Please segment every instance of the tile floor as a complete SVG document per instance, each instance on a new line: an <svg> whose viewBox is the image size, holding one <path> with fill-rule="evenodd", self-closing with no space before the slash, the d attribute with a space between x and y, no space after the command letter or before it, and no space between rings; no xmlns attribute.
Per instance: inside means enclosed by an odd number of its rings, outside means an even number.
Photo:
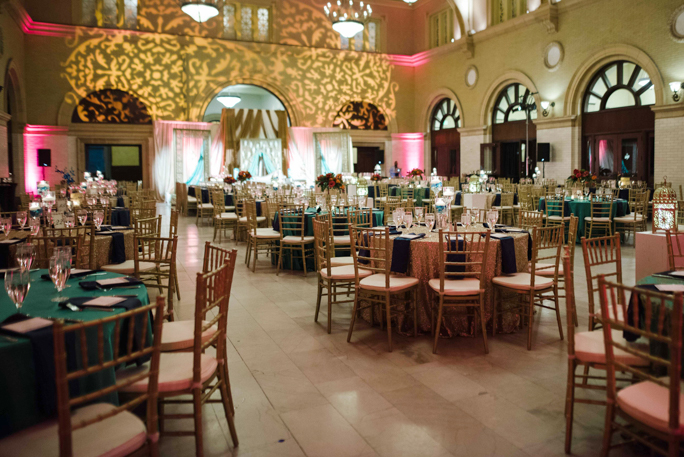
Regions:
<svg viewBox="0 0 684 457"><path fill-rule="evenodd" d="M545 310L535 321L533 351L526 351L526 331L489 338L490 354L484 355L480 338L459 338L441 341L438 355L432 354L430 337L407 338L394 334L394 353L386 351L386 333L363 323L357 325L351 345L346 340L351 308L343 307L334 310L332 335L326 333L324 314L319 324L313 321L316 299L316 275L310 274L305 279L301 272L285 272L277 276L269 261L259 260L255 274L244 265L245 243L237 245L239 256L234 275L228 326L229 366L236 412L235 418L240 445L234 449L220 404L205 406L204 443L206 456L412 457L417 456L562 456L564 439L564 404L567 368L566 343L559 340L554 314ZM201 268L204 243L212 240L213 230L209 225L197 228L194 217L181 218L179 230L178 272L182 299L177 307L180 319L192 319L196 274ZM573 455L599 456L605 408L588 405L576 405ZM580 330L587 328L587 298L581 247L576 250L576 276ZM194 440L190 437L164 437L161 441L161 454L168 457L194 455ZM634 282L634 249L630 246L623 248L623 274L625 282ZM626 448L610 455L639 455L638 450ZM167 217L170 208L160 205L159 212ZM221 246L235 248L233 241L224 241Z"/></svg>

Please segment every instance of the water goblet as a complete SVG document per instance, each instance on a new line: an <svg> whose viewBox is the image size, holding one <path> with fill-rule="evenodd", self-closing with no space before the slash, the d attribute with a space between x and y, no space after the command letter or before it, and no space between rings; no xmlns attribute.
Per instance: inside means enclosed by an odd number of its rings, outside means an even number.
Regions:
<svg viewBox="0 0 684 457"><path fill-rule="evenodd" d="M24 270L30 270L33 262L35 258L35 247L31 244L26 243L17 245L16 254L16 258L20 268Z"/></svg>
<svg viewBox="0 0 684 457"><path fill-rule="evenodd" d="M432 231L433 228L435 223L435 214L433 213L426 213L425 216L426 225L428 226L429 231Z"/></svg>
<svg viewBox="0 0 684 457"><path fill-rule="evenodd" d="M37 236L40 230L40 218L38 217L31 217L29 221L30 235L33 236Z"/></svg>
<svg viewBox="0 0 684 457"><path fill-rule="evenodd" d="M414 215L417 221L417 223L419 226L423 217L424 212L424 208L422 207L417 207L415 208L414 209Z"/></svg>
<svg viewBox="0 0 684 457"><path fill-rule="evenodd" d="M80 224L82 226L84 226L87 220L88 215L87 211L82 209L77 212L77 216Z"/></svg>
<svg viewBox="0 0 684 457"><path fill-rule="evenodd" d="M102 223L104 219L104 215L103 211L99 210L95 210L93 214L93 220L96 226L96 228L99 232Z"/></svg>
<svg viewBox="0 0 684 457"><path fill-rule="evenodd" d="M4 280L5 290L17 309L20 309L30 288L30 275L28 270L18 269L15 269L6 271Z"/></svg>
<svg viewBox="0 0 684 457"><path fill-rule="evenodd" d="M493 230L498 220L499 216L499 214L497 210L491 210L487 212L487 220L491 230Z"/></svg>
<svg viewBox="0 0 684 457"><path fill-rule="evenodd" d="M11 217L7 217L5 218L1 218L0 221L0 227L5 235L6 240L7 239L9 238L12 226L12 221Z"/></svg>
<svg viewBox="0 0 684 457"><path fill-rule="evenodd" d="M471 218L469 214L464 213L461 217L461 222L464 228L467 230L470 225L471 221Z"/></svg>
<svg viewBox="0 0 684 457"><path fill-rule="evenodd" d="M404 214L403 219L405 225L407 229L410 229L412 227L413 217L413 216L411 212L408 212Z"/></svg>
<svg viewBox="0 0 684 457"><path fill-rule="evenodd" d="M27 212L25 211L20 211L16 213L16 216L17 222L21 229L23 230L24 227L27 221Z"/></svg>
<svg viewBox="0 0 684 457"><path fill-rule="evenodd" d="M49 261L49 275L57 290L58 296L50 300L53 302L60 302L68 298L60 296L61 293L65 285L67 276L65 260L62 256L52 256Z"/></svg>

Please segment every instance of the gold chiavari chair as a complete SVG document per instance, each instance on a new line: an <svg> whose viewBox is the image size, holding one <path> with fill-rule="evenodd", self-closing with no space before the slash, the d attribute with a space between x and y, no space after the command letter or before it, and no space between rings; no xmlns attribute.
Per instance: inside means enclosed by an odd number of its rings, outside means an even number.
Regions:
<svg viewBox="0 0 684 457"><path fill-rule="evenodd" d="M176 210L180 212L185 215L187 215L187 194L184 194L183 189L183 183L179 182L176 182L175 192L176 190L175 206Z"/></svg>
<svg viewBox="0 0 684 457"><path fill-rule="evenodd" d="M490 231L480 232L467 232L445 231L439 229L439 278L431 279L428 284L431 297L431 328L434 336L433 351L436 355L441 325L445 309L465 309L469 316L480 320L485 353L489 352L488 348L486 330L486 320L484 306L485 281L484 274L487 262L490 237ZM437 311L437 319L435 323L435 311Z"/></svg>
<svg viewBox="0 0 684 457"><path fill-rule="evenodd" d="M369 228L373 227L373 214L372 209L368 208L364 209L353 210L349 211L348 215L350 224L360 227Z"/></svg>
<svg viewBox="0 0 684 457"><path fill-rule="evenodd" d="M674 457L680 455L682 441L681 412L682 405L681 390L682 323L683 293L678 291L673 295L637 288L627 287L621 284L607 281L599 276L599 285L606 359L607 385L607 401L603 441L601 456L608 456L612 448L630 441L636 441L651 448L651 453ZM647 346L627 346L622 340L614 338L615 332L622 334L624 330L649 342ZM617 390L616 372L630 374L641 382ZM643 361L638 365L627 364L615 355L618 350L626 351ZM627 322L618 316L628 316L629 295L637 298L639 305L632 306L634 323ZM651 355L649 348L654 345L662 346L668 358ZM616 445L612 445L612 437L617 432L626 439ZM668 374L664 378L653 375L660 370ZM666 306L668 319L664 317ZM644 313L640 320L640 309Z"/></svg>
<svg viewBox="0 0 684 457"><path fill-rule="evenodd" d="M375 200L381 202L385 202L387 199L389 192L389 188L387 183L378 183L375 196L376 196Z"/></svg>
<svg viewBox="0 0 684 457"><path fill-rule="evenodd" d="M157 237L161 236L162 216L158 216L156 217L135 219L134 230L135 235L139 238L146 237Z"/></svg>
<svg viewBox="0 0 684 457"><path fill-rule="evenodd" d="M234 422L234 414L228 390L229 381L223 366L228 363L226 346L227 342L226 331L229 294L228 289L229 276L232 276L230 263L226 263L210 273L197 273L194 318L193 346L188 350L180 352L163 352L160 357L158 392L161 412L159 416L161 436L195 436L195 452L197 456L203 456L203 406L208 403L218 402L222 404L234 447L239 444ZM171 419L193 419L194 427L193 431L167 430L165 422ZM163 409L166 404L191 404L194 412L185 414L165 414ZM123 369L117 375L118 380L125 381L139 372L147 370L147 366ZM129 384L123 389L126 393L134 395L147 389L147 383L143 380ZM203 334L213 326L218 326L216 331L209 339ZM211 397L216 391L220 391L220 400L212 400ZM206 350L212 347L216 349L216 355L210 355ZM210 322L204 321L208 315L213 316Z"/></svg>
<svg viewBox="0 0 684 457"><path fill-rule="evenodd" d="M514 201L514 193L501 193L500 199L500 206L492 206L492 209L497 209L500 214L500 219L503 224L507 224L513 225L515 222L513 205Z"/></svg>
<svg viewBox="0 0 684 457"><path fill-rule="evenodd" d="M200 188L196 188L197 203L196 222L199 226L200 221L204 222L204 219L208 217L213 218L214 212L213 200L213 196L211 192L209 194L209 202L205 203L202 200L202 193Z"/></svg>
<svg viewBox="0 0 684 457"><path fill-rule="evenodd" d="M613 232L612 210L613 206L613 200L612 195L604 196L593 195L591 198L591 215L586 217L584 221L585 225L585 233L588 233L588 238L592 238L595 231L603 232L605 236L610 236Z"/></svg>
<svg viewBox="0 0 684 457"><path fill-rule="evenodd" d="M275 231L271 228L259 228L259 219L257 215L256 201L252 200L242 201L246 215L247 227L247 237L248 244L245 259L245 263L249 266L252 254L254 255L254 262L251 270L255 272L258 255L259 252L266 252L267 254L275 250L275 242L281 240L281 233Z"/></svg>
<svg viewBox="0 0 684 457"><path fill-rule="evenodd" d="M561 225L565 231L565 226L570 220L569 208L566 208L564 195L547 194L544 200L545 204L544 213L545 224L548 226Z"/></svg>
<svg viewBox="0 0 684 457"><path fill-rule="evenodd" d="M684 234L681 234L667 230L666 232L667 240L668 260L669 270L672 271L684 270Z"/></svg>
<svg viewBox="0 0 684 457"><path fill-rule="evenodd" d="M185 183L181 183L184 202L184 210L183 215L187 216L189 211L193 210L197 211L197 202L198 204L197 193L199 192L201 198L201 191L195 186L189 186L194 189L194 196L188 194L188 187ZM132 200L131 203L132 206Z"/></svg>
<svg viewBox="0 0 684 457"><path fill-rule="evenodd" d="M85 235L83 234L72 236L60 234L53 236L29 236L26 242L35 246L35 258L33 264L36 268L45 269L49 268L49 263L50 259L54 254L55 247L71 248L72 256L72 265L81 266L82 264L81 258Z"/></svg>
<svg viewBox="0 0 684 457"><path fill-rule="evenodd" d="M646 231L647 227L648 197L649 195L648 191L636 194L634 201L630 201L630 206L631 214L613 218L615 225L615 232L624 233L626 239L631 232L634 238L634 242L636 242L636 233L640 231ZM630 191L630 200L632 196Z"/></svg>
<svg viewBox="0 0 684 457"><path fill-rule="evenodd" d="M176 210L172 210L170 214L169 235L169 237L177 236L178 232L178 228L179 218L180 212Z"/></svg>
<svg viewBox="0 0 684 457"><path fill-rule="evenodd" d="M376 305L380 306L381 312L384 311L388 335L388 350L392 353L392 327L391 320L392 314L413 314L413 335L417 336L417 289L420 281L416 278L392 273L390 269L391 245L389 237L389 227L379 228L364 228L351 226L350 230L355 273L355 293L354 306L347 341L351 341L354 324L359 311L371 307L371 316L374 315ZM363 278L366 270L374 273L370 276ZM369 304L365 306L360 306L362 302Z"/></svg>
<svg viewBox="0 0 684 457"><path fill-rule="evenodd" d="M382 207L384 212L384 225L387 225L391 219L394 212L401 204L399 197L386 197L386 200L382 203Z"/></svg>
<svg viewBox="0 0 684 457"><path fill-rule="evenodd" d="M96 252L95 243L95 225L91 223L87 223L86 225L72 228L61 228L43 227L44 236L57 239L64 237L79 237L81 240L80 251L80 257L78 260L72 257L72 262L73 268L92 269L96 269L96 261L95 256Z"/></svg>
<svg viewBox="0 0 684 457"><path fill-rule="evenodd" d="M213 220L214 230L213 241L215 241L218 233L219 237L219 243L222 242L223 235L227 229L232 229L234 240L238 239L236 234L238 222L238 215L234 212L228 212L225 205L224 195L222 191L214 192Z"/></svg>
<svg viewBox="0 0 684 457"><path fill-rule="evenodd" d="M559 308L557 284L561 248L564 240L562 226L557 225L543 228L532 227L532 256L530 264L530 272L520 272L512 274L494 277L492 281L495 293L493 323L493 333L496 333L498 314L509 313L519 313L521 317L520 323L522 327L526 318L528 327L527 349L532 350L532 329L535 306L555 310L559 328L560 340L564 339ZM500 299L503 291L518 296L518 304L505 310ZM542 275L542 270L553 270L553 274ZM544 304L545 300L554 302L553 308Z"/></svg>
<svg viewBox="0 0 684 457"><path fill-rule="evenodd" d="M521 210L519 216L519 221L518 226L523 229L530 230L534 227L539 227L540 229L543 225L543 213L535 211Z"/></svg>
<svg viewBox="0 0 684 457"><path fill-rule="evenodd" d="M621 244L619 235L617 235L588 239L583 236L581 240L583 253L587 287L588 297L589 319L589 332L601 327L601 317L597 312L596 306L598 286L598 276L602 275L607 278L613 278L618 284L622 282Z"/></svg>
<svg viewBox="0 0 684 457"><path fill-rule="evenodd" d="M292 270L295 264L293 264L295 252L300 253L304 275L307 276L307 271L306 262L307 258L314 258L313 247L306 247L314 242L314 236L306 236L306 214L303 206L296 206L287 208L283 207L278 214L279 219L280 241L279 257L277 269L277 276L282 268L283 256L286 251L289 251L290 259L290 266Z"/></svg>
<svg viewBox="0 0 684 457"><path fill-rule="evenodd" d="M338 300L339 295L344 293L349 298L351 288L354 284L355 275L353 263L344 265L334 265L332 261L334 257L334 248L331 238L331 230L329 219L313 219L314 226L314 246L318 279L317 302L314 322L318 321L322 297L327 296L327 314L328 318L327 331L330 335L332 324L332 304L354 303L354 299ZM370 271L363 270L360 275L366 277L372 275ZM338 286L347 290L344 292L338 291Z"/></svg>
<svg viewBox="0 0 684 457"><path fill-rule="evenodd" d="M53 325L54 359L57 406L57 420L43 423L0 440L0 454L8 456L36 456L57 455L61 456L84 455L140 455L158 456L157 407L161 332L164 298L158 297L156 303L102 319L66 325L63 320L56 320ZM149 369L135 374L126 382L116 383L83 394L74 392L69 386L90 381L88 377L97 376L118 366L132 363L142 358L150 358ZM121 392L133 382L145 382L145 388L138 391L136 396L116 406L101 400L104 395ZM152 323L153 332L132 332L132 323L138 323L146 329L154 311L155 318ZM109 332L105 329L113 329L115 342L123 342L107 355ZM82 351L72 360L66 348L75 341ZM146 419L142 420L131 411L145 405ZM88 356L89 347L96 351L95 355Z"/></svg>

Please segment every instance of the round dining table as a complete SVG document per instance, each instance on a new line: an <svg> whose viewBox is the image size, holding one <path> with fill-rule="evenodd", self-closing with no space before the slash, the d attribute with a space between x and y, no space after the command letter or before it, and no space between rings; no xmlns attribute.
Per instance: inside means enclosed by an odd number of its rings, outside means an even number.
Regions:
<svg viewBox="0 0 684 457"><path fill-rule="evenodd" d="M565 209L566 217L569 213L579 218L578 228L576 241L579 243L585 234L585 219L591 216L591 200L583 200L565 199ZM613 201L612 214L612 218L625 216L630 214L629 202L621 199L617 199ZM541 197L539 201L539 211L544 212L545 208L545 198Z"/></svg>
<svg viewBox="0 0 684 457"><path fill-rule="evenodd" d="M2 328L6 321L16 319L18 313L26 317L37 317L51 320L62 319L68 322L85 322L109 317L127 309L114 307L101 311L97 309L87 308L80 311L71 311L50 300L58 296L52 281L40 278L47 274L47 270L35 270L30 272L31 284L22 307L18 310L5 292L0 292L0 362L4 375L0 377L0 439L11 434L56 416L54 382L54 356L52 350L51 327L47 329L48 333L36 337L37 330L30 336L8 332ZM87 290L78 285L82 281L96 281L123 276L115 273L99 272L90 276L69 279L67 283L70 287L64 289L59 295L70 299L105 296L126 296L126 300L135 300L131 306L137 307L149 304L147 289L143 284L126 288L114 288L110 290ZM81 394L90 392L115 383L115 370L112 368L87 377L71 387ZM113 325L105 329L105 356L113 354ZM88 336L88 358L97 357L96 335ZM114 393L103 400L118 405L118 397ZM151 334L151 319L145 331ZM74 340L66 344L78 346L78 342ZM80 354L80 348L74 347L74 354Z"/></svg>

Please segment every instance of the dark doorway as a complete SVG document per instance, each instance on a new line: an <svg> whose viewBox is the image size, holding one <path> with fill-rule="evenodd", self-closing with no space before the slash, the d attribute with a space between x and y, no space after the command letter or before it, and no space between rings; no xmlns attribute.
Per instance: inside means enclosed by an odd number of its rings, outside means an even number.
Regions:
<svg viewBox="0 0 684 457"><path fill-rule="evenodd" d="M357 173L372 173L377 163L384 163L384 151L378 147L356 147L357 151L357 161L354 166L354 171Z"/></svg>
<svg viewBox="0 0 684 457"><path fill-rule="evenodd" d="M10 176L14 178L16 174L14 167L13 146L13 124L11 116L15 114L16 110L14 105L16 104L14 93L14 88L10 78L7 78L7 87L5 88L6 98L6 102L5 104L8 116L10 114L10 119L7 123L7 140L8 146L7 150L8 158L8 169Z"/></svg>
<svg viewBox="0 0 684 457"><path fill-rule="evenodd" d="M86 171L90 172L94 177L97 171L101 171L106 179L113 179L119 181L139 181L143 179L142 158L142 151L140 145L108 145L88 144L86 147Z"/></svg>
<svg viewBox="0 0 684 457"><path fill-rule="evenodd" d="M502 143L500 148L501 150L501 172L500 176L506 178L517 179L520 175L520 144L517 142L512 142L510 143Z"/></svg>
<svg viewBox="0 0 684 457"><path fill-rule="evenodd" d="M536 161L536 125L531 121L527 122L523 120L517 121L507 122L503 124L497 124L493 126L493 139L497 146L493 151L501 157L494 157L492 162L501 164L501 168L492 170L494 175L506 178L517 180L524 177L531 177L537 164ZM511 163L516 160L515 164Z"/></svg>
<svg viewBox="0 0 684 457"><path fill-rule="evenodd" d="M436 168L438 176L457 177L460 175L460 134L456 128L430 132L431 136L432 152L431 156L432 162L432 167ZM425 170L429 173L433 170Z"/></svg>

